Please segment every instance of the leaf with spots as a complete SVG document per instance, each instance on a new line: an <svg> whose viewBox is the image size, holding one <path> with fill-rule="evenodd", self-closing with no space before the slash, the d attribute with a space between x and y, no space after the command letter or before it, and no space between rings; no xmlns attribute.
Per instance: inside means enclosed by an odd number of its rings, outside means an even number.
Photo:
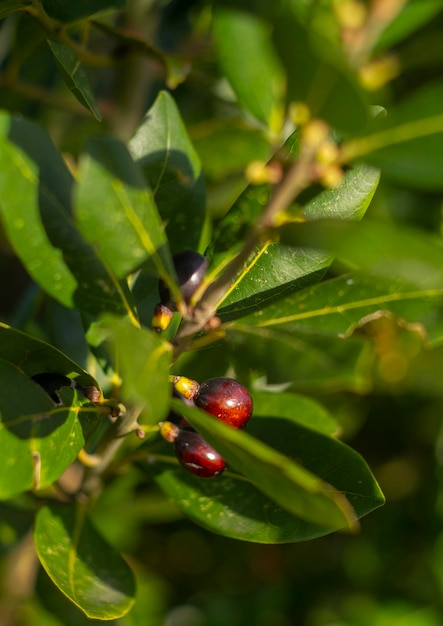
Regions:
<svg viewBox="0 0 443 626"><path fill-rule="evenodd" d="M135 600L135 581L133 572L124 560L105 540L92 525L86 515L85 508L80 504L65 505L57 504L42 506L37 515L34 533L34 539L38 558L49 576L58 588L91 619L112 620L123 616L130 610Z"/></svg>

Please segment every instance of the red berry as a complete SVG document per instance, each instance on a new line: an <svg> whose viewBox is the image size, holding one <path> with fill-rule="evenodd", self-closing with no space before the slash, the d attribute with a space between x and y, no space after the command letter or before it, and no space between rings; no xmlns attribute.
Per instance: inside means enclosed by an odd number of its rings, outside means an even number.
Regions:
<svg viewBox="0 0 443 626"><path fill-rule="evenodd" d="M188 305L196 290L201 284L208 266L208 259L199 253L190 250L186 250L173 255L173 261L183 299ZM175 305L171 301L169 290L163 281L159 281L159 294L161 303L175 311Z"/></svg>
<svg viewBox="0 0 443 626"><path fill-rule="evenodd" d="M215 477L221 474L226 467L226 463L220 454L205 441L200 434L195 431L186 429L181 429L174 441L175 453L180 464L190 472L200 477L207 478Z"/></svg>
<svg viewBox="0 0 443 626"><path fill-rule="evenodd" d="M245 387L235 380L230 378L221 377L210 379L202 383L196 396L194 399L196 406L236 429L244 427L252 414L252 399L248 391Z"/></svg>

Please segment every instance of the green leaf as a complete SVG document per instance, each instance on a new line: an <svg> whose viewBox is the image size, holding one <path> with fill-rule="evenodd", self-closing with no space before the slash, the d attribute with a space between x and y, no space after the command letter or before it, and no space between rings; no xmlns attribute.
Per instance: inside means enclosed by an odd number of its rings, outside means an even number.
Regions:
<svg viewBox="0 0 443 626"><path fill-rule="evenodd" d="M32 4L31 0L3 0L0 7L0 18L4 18L10 14L19 10L24 6Z"/></svg>
<svg viewBox="0 0 443 626"><path fill-rule="evenodd" d="M43 341L0 322L0 358L18 367L28 376L32 376L38 373L58 373L74 379L83 387L94 386L99 388L99 384L92 376L59 350Z"/></svg>
<svg viewBox="0 0 443 626"><path fill-rule="evenodd" d="M63 0L41 0L45 10L51 18L64 22L76 21L90 16L102 11L124 9L126 6L126 0L77 0L74 2Z"/></svg>
<svg viewBox="0 0 443 626"><path fill-rule="evenodd" d="M115 275L121 278L125 277L143 264L147 259L152 258L160 275L165 278L174 273L174 269L168 248L165 233L151 193L147 188L141 172L133 161L126 147L117 140L107 137L100 137L89 140L87 151L80 161L75 199L75 213L80 229L84 236L99 252L100 256ZM107 210L104 215L104 204Z"/></svg>
<svg viewBox="0 0 443 626"><path fill-rule="evenodd" d="M172 97L166 92L161 92L128 145L133 157L141 167L146 180L153 193L157 207L163 220L166 224L166 230L171 249L175 252L185 249L198 249L205 217L205 197L204 186L199 159L189 139L179 112Z"/></svg>
<svg viewBox="0 0 443 626"><path fill-rule="evenodd" d="M383 174L398 184L419 189L432 190L441 190L443 186L441 174L443 163L443 115L439 104L443 96L443 82L439 81L427 85L411 95L397 106L392 109L384 120L378 120L376 131L366 132L364 136L353 139L343 145L343 159L347 162L362 158L380 168Z"/></svg>
<svg viewBox="0 0 443 626"><path fill-rule="evenodd" d="M239 10L217 8L214 14L213 23L216 50L221 67L236 94L241 105L247 109L258 119L269 127L279 130L282 119L282 97L284 93L284 73L270 41L271 27L255 15Z"/></svg>
<svg viewBox="0 0 443 626"><path fill-rule="evenodd" d="M91 619L113 620L127 614L134 602L135 590L135 581L132 571L120 555L116 553L93 527L86 516L85 507L79 504L72 506L52 504L41 507L37 515L34 536L37 554L42 564L49 576L59 589Z"/></svg>
<svg viewBox="0 0 443 626"><path fill-rule="evenodd" d="M45 132L38 125L23 119L11 118L5 113L0 119L0 213L8 236L14 248L30 274L48 293L66 306L97 314L104 311L133 315L127 285L118 282L117 277L102 263L95 250L87 244L73 224L71 208L73 186L74 182L60 155Z"/></svg>
<svg viewBox="0 0 443 626"><path fill-rule="evenodd" d="M24 491L48 487L61 475L74 460L85 444L88 435L97 423L99 416L96 407L75 391L69 388L64 388L59 392L65 406L57 406L40 386L22 373L17 367L0 359L0 413L1 417L0 430L0 445L3 451L0 475L0 499L6 499Z"/></svg>
<svg viewBox="0 0 443 626"><path fill-rule="evenodd" d="M355 522L355 514L346 499L341 493L283 454L264 443L259 441L246 432L235 430L199 410L185 406L180 401L172 400L172 405L175 411L184 415L206 440L218 450L232 468L244 475L261 491L290 513L305 520L333 530L353 528Z"/></svg>
<svg viewBox="0 0 443 626"><path fill-rule="evenodd" d="M330 251L325 252L306 247L291 248L284 245L268 242L255 251L218 310L218 314L224 322L243 317L255 311L262 311L264 307L285 297L293 292L318 281L332 262L333 257ZM374 168L362 164L347 171L343 182L339 188L324 190L305 204L300 212L301 217L312 220L328 217L346 220L356 220L361 219L370 203L379 182L379 172ZM214 272L226 262L237 248L234 243L242 239L261 213L268 200L269 191L264 187L256 188L252 187L246 190L222 222L213 244L211 268Z"/></svg>
<svg viewBox="0 0 443 626"><path fill-rule="evenodd" d="M313 115L324 119L333 127L345 132L355 132L363 127L368 121L369 109L363 92L351 70L347 66L347 61L337 42L331 42L328 35L317 28L307 27L296 19L296 12L288 7L275 22L272 36L275 47L286 70L287 78L288 100L292 102L301 102L306 103Z"/></svg>
<svg viewBox="0 0 443 626"><path fill-rule="evenodd" d="M414 287L407 281L388 278L370 276L354 272L313 286L292 295L284 301L284 306L272 305L260 314L256 313L244 319L244 323L266 328L280 329L291 334L297 333L299 337L307 334L328 335L347 337L370 320L386 315L394 316L401 324L421 333L428 345L439 343L443 338L442 312L443 298L443 288Z"/></svg>
<svg viewBox="0 0 443 626"><path fill-rule="evenodd" d="M101 122L101 115L96 103L87 75L76 54L73 49L63 42L55 38L51 38L46 41L54 56L63 78L67 86L80 103L90 110L97 120Z"/></svg>
<svg viewBox="0 0 443 626"><path fill-rule="evenodd" d="M164 418L169 405L170 396L169 371L172 355L172 345L158 336L155 332L142 328L136 328L126 319L112 318L108 317L101 321L97 326L112 348L112 353L115 357L116 368L122 380L122 391L125 398L137 403L143 407L144 423L154 424Z"/></svg>

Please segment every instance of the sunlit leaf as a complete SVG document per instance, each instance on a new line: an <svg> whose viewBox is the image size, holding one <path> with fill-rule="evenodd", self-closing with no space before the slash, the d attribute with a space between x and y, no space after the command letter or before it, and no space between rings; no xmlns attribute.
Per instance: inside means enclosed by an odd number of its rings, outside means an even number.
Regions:
<svg viewBox="0 0 443 626"><path fill-rule="evenodd" d="M47 573L60 590L90 618L106 620L116 619L126 614L134 604L135 588L134 575L125 561L102 537L93 527L86 516L85 508L80 505L70 505L51 504L42 507L38 512L34 534L35 543L38 556Z"/></svg>

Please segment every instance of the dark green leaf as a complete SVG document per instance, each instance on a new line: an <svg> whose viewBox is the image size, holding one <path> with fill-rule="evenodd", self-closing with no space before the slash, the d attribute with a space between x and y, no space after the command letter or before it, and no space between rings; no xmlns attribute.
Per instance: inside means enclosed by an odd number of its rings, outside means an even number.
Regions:
<svg viewBox="0 0 443 626"><path fill-rule="evenodd" d="M67 0L42 0L42 3L49 16L62 22L66 22L75 21L95 14L101 11L106 11L116 9L123 9L126 5L126 0L77 0L74 2Z"/></svg>
<svg viewBox="0 0 443 626"><path fill-rule="evenodd" d="M5 114L0 120L2 150L0 150L0 211L9 239L31 275L48 293L68 307L74 307L97 314L103 311L132 314L127 286L119 281L101 261L94 249L85 242L73 224L71 208L73 186L74 182L60 155L45 132L37 125L24 119L12 118Z"/></svg>
<svg viewBox="0 0 443 626"><path fill-rule="evenodd" d="M0 432L0 445L3 451L0 475L0 499L7 499L23 491L48 487L59 477L74 460L85 444L88 435L96 424L99 417L97 409L87 401L85 397L69 388L64 388L59 392L65 406L57 406L40 386L22 373L18 368L0 359L0 413L1 417Z"/></svg>
<svg viewBox="0 0 443 626"><path fill-rule="evenodd" d="M123 278L143 264L148 258L152 258L160 275L164 278L173 274L174 270L163 227L151 193L147 188L141 172L132 159L125 146L117 140L106 137L100 137L89 141L87 154L80 161L76 193L75 212L80 228L86 240L93 244L106 264L118 278Z"/></svg>
<svg viewBox="0 0 443 626"><path fill-rule="evenodd" d="M248 109L252 114L269 127L273 127L280 131L279 125L282 121L282 97L284 93L284 74L270 42L271 27L255 15L240 10L220 9L215 11L213 25L215 37L215 45L221 67L236 94L241 105Z"/></svg>
<svg viewBox="0 0 443 626"><path fill-rule="evenodd" d="M82 387L95 386L99 389L99 384L91 375L60 351L45 342L0 322L0 358L18 367L28 376L32 376L38 373L57 373L75 379Z"/></svg>
<svg viewBox="0 0 443 626"><path fill-rule="evenodd" d="M166 230L173 253L184 249L195 249L199 247L205 215L205 199L204 186L199 159L189 139L179 112L172 97L166 92L161 92L129 144L129 148L132 155L142 168L145 178L152 191L161 216L166 224Z"/></svg>
<svg viewBox="0 0 443 626"><path fill-rule="evenodd" d="M244 475L261 491L273 500L281 507L300 518L333 530L352 528L355 522L355 514L344 496L338 491L306 469L283 454L264 443L259 441L244 431L235 430L210 417L205 413L194 408L183 406L183 402L172 400L175 411L183 414L208 442L218 450L232 468Z"/></svg>
<svg viewBox="0 0 443 626"><path fill-rule="evenodd" d="M277 326L261 327L237 323L232 328L227 330L226 341L231 350L234 367L240 371L253 369L255 374L263 378L268 385L283 385L283 389L307 392L334 392L348 390L365 394L370 388L370 374L373 361L373 354L371 344L362 338L354 336L345 340L316 335L301 335Z"/></svg>
<svg viewBox="0 0 443 626"><path fill-rule="evenodd" d="M52 38L47 40L50 48L56 60L62 76L66 84L77 100L93 113L94 117L99 121L101 120L101 115L99 111L86 73L81 63L73 49L63 42L57 39Z"/></svg>
<svg viewBox="0 0 443 626"><path fill-rule="evenodd" d="M122 389L124 397L140 404L143 408L144 422L153 424L159 422L165 416L169 403L170 396L169 371L172 355L172 345L158 336L155 332L141 328L135 328L127 319L107 318L100 323L99 327L112 348L112 352L115 356L116 368L123 382Z"/></svg>
<svg viewBox="0 0 443 626"><path fill-rule="evenodd" d="M38 557L49 576L61 591L90 618L109 620L118 618L126 614L134 604L135 588L134 574L121 556L115 552L93 527L86 516L86 512L82 505L71 506L52 504L41 508L37 516L34 537Z"/></svg>
<svg viewBox="0 0 443 626"><path fill-rule="evenodd" d="M380 168L383 174L399 184L420 189L439 190L443 188L441 173L443 165L443 117L440 104L443 94L443 82L439 81L425 86L391 110L386 118L378 121L377 129L351 141L343 146L343 158L348 161L363 158Z"/></svg>

